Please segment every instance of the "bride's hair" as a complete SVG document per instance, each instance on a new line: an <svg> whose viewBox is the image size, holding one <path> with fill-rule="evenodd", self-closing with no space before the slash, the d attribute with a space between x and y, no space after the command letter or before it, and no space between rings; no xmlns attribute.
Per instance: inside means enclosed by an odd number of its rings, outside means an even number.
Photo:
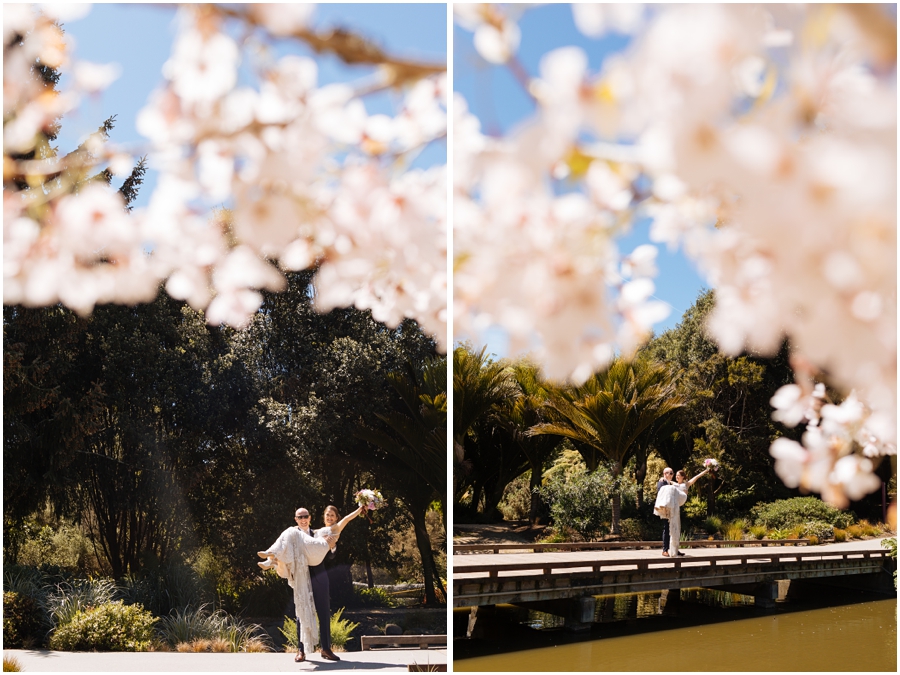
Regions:
<svg viewBox="0 0 900 675"><path fill-rule="evenodd" d="M341 517L340 513L337 508L333 505L329 505L325 508L324 513L326 513L330 510L334 512L335 516L339 521Z"/></svg>

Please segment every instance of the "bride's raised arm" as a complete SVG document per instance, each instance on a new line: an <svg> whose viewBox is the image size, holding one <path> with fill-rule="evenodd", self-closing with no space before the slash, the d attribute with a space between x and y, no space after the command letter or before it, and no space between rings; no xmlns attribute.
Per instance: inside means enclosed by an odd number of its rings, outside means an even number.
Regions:
<svg viewBox="0 0 900 675"><path fill-rule="evenodd" d="M710 471L710 468L708 468L703 471L695 476L686 483L689 487L701 477Z"/></svg>
<svg viewBox="0 0 900 675"><path fill-rule="evenodd" d="M365 505L360 507L346 516L330 528L334 534L339 534L346 525L351 521L364 513L366 509Z"/></svg>

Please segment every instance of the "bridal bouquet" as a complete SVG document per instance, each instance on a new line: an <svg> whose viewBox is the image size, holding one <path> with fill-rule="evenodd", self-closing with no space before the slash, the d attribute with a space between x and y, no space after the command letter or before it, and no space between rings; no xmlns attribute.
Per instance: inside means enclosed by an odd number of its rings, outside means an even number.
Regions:
<svg viewBox="0 0 900 675"><path fill-rule="evenodd" d="M355 495L356 502L360 507L365 506L368 511L373 511L381 507L385 501L379 490L364 489L359 491ZM371 523L371 518L369 514L366 515Z"/></svg>
<svg viewBox="0 0 900 675"><path fill-rule="evenodd" d="M704 467L711 469L712 472L716 472L718 468L719 464L718 464L717 460L710 458L704 460Z"/></svg>

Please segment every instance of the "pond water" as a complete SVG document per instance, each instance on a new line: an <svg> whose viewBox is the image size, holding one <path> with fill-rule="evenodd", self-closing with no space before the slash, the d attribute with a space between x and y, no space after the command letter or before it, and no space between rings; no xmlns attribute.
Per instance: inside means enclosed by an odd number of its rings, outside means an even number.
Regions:
<svg viewBox="0 0 900 675"><path fill-rule="evenodd" d="M499 606L488 639L454 639L454 671L840 671L897 672L897 599L829 589L799 601L779 602L773 610L754 607L752 597L703 589L688 589L675 601L668 601L665 592L598 598L596 619L591 631L580 635L564 630L559 617L511 606ZM454 611L454 633L464 635L468 610Z"/></svg>

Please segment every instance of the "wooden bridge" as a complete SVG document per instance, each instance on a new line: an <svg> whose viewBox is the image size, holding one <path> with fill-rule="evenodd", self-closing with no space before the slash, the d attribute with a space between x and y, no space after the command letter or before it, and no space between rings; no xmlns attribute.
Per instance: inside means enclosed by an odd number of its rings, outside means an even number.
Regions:
<svg viewBox="0 0 900 675"><path fill-rule="evenodd" d="M594 596L701 587L716 588L755 596L759 605L773 605L778 595L778 580L817 579L854 575L875 575L895 568L895 563L877 539L816 546L758 546L697 550L686 549L686 556L673 559L662 556L659 550L621 550L526 553L475 553L453 556L453 607L473 607L512 604L524 605L567 616L575 625L583 622L594 610Z"/></svg>

